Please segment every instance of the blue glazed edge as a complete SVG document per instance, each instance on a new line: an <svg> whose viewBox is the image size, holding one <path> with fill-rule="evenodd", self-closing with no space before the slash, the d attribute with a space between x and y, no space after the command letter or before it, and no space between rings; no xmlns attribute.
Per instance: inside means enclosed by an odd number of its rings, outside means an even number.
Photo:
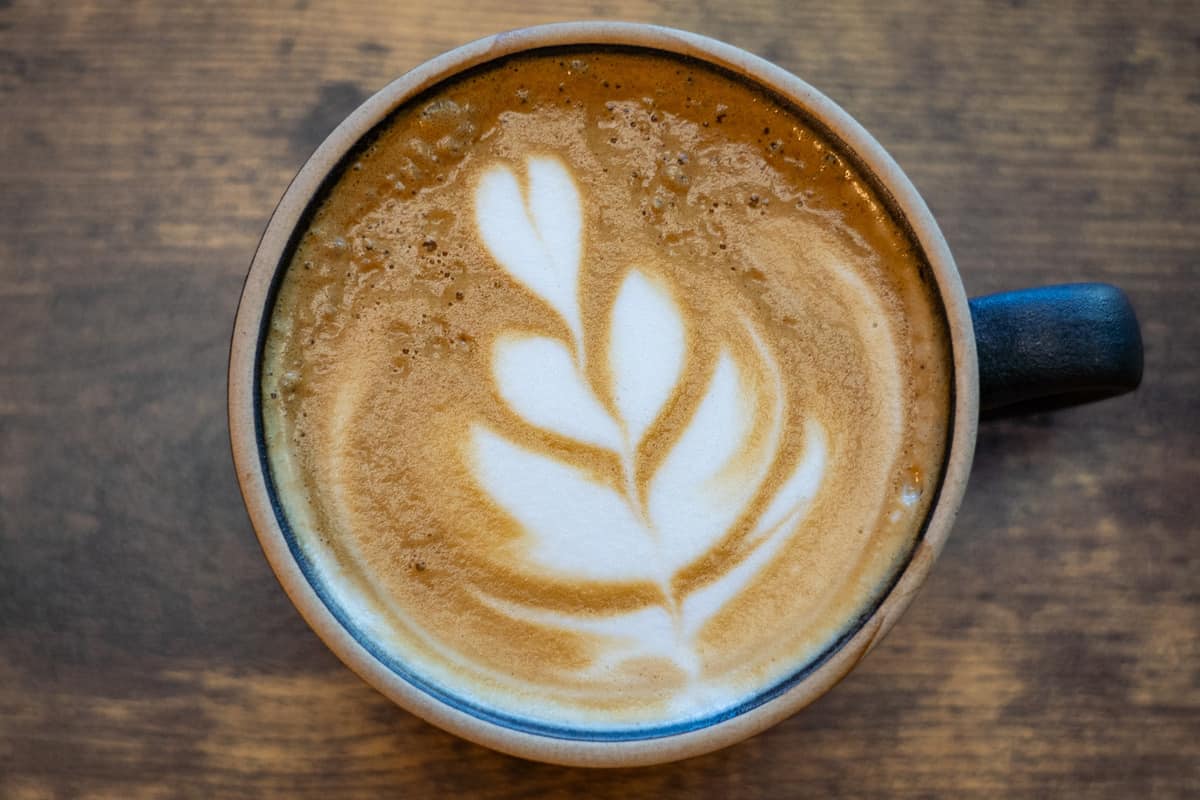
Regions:
<svg viewBox="0 0 1200 800"><path fill-rule="evenodd" d="M367 653L407 683L449 707L489 723L512 730L553 739L600 742L627 742L666 738L708 728L737 717L763 705L788 692L836 655L878 610L907 569L918 546L923 541L944 487L945 469L940 476L926 517L906 554L865 609L813 659L777 684L731 707L700 718L658 726L588 729L546 723L505 713L468 701L415 673L371 639L346 612L322 580L295 535L281 503L268 456L263 423L262 370L265 347L278 293L304 229L349 164L390 122L394 112L386 115L351 147L326 176L305 207L273 271L256 340L253 376L253 412L256 449L271 509L290 552L312 590L336 621ZM956 371L952 356L950 363L948 407L950 411L942 465L948 464L955 430ZM839 137L831 136L842 151L871 182L886 204L893 205L891 195L864 162ZM753 86L806 118L804 110L766 86L753 82ZM889 208L915 245L925 252L901 209ZM944 322L948 319L940 288L935 286L938 309ZM440 88L440 83L405 101L401 108ZM703 62L707 68L727 73L720 65ZM688 58L668 51L657 51L676 58ZM729 76L743 82L745 77L729 72ZM947 321L947 337L954 348ZM818 128L825 129L819 120L813 120Z"/></svg>

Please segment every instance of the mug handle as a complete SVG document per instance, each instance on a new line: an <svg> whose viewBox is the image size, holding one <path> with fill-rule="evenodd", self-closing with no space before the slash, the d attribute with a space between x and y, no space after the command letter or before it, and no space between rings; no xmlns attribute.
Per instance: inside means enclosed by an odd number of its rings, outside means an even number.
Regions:
<svg viewBox="0 0 1200 800"><path fill-rule="evenodd" d="M1042 287L988 295L969 300L978 353L981 416L988 418L1051 410L1116 396L1137 389L1143 375L1143 346L1138 322L1127 296L1118 288L1104 283L1082 283Z"/></svg>

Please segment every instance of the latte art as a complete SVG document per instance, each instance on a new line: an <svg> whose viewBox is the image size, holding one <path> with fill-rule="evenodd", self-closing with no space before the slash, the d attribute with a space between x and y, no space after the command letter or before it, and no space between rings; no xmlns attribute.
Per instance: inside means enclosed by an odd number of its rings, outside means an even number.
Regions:
<svg viewBox="0 0 1200 800"><path fill-rule="evenodd" d="M939 480L949 401L949 341L933 289L924 283L919 253L868 182L795 111L712 69L661 54L598 50L516 57L454 80L398 112L356 158L313 215L279 288L263 361L263 421L272 479L290 530L327 598L389 664L421 686L521 724L568 730L656 730L750 704L821 657L880 597L911 551Z"/></svg>
<svg viewBox="0 0 1200 800"><path fill-rule="evenodd" d="M633 658L664 657L694 678L702 669L690 642L706 622L736 596L790 534L818 488L826 464L826 432L817 420L806 421L804 454L761 509L753 504L776 463L782 436L785 389L779 366L747 318L732 336L709 330L707 336L724 341L702 397L663 453L644 453L640 445L675 395L687 363L688 330L668 288L635 266L623 277L604 332L609 348L599 359L604 388L589 385L577 286L583 250L580 199L572 177L558 159L529 158L526 193L510 170L499 166L484 173L476 194L476 216L482 237L495 259L564 321L571 341L539 336L501 336L493 349L493 372L498 394L529 424L601 450L613 469L599 473L527 447L482 425L472 426L468 459L475 476L494 502L518 522L529 541L526 552L534 567L551 578L655 584L662 597L659 605L607 616L554 614L510 603L494 603L507 614L601 638L597 661L602 668ZM741 560L703 587L676 587L676 577L727 538L738 521L749 521Z"/></svg>

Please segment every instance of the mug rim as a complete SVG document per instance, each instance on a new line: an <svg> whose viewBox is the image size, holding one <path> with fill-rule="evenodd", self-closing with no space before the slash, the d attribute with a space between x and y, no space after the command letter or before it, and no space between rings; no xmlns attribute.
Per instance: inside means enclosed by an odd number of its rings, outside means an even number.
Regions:
<svg viewBox="0 0 1200 800"><path fill-rule="evenodd" d="M229 431L239 487L263 552L292 603L325 644L362 679L401 707L435 725L471 741L516 756L566 765L631 766L668 762L717 750L762 731L810 704L846 675L890 630L923 583L948 536L963 495L972 460L978 415L978 367L967 299L947 242L915 187L884 148L842 108L810 85L778 66L737 47L693 33L640 23L587 21L548 24L501 33L468 43L431 59L386 85L349 115L308 158L282 196L260 240L243 286L231 342L228 381ZM397 673L348 631L301 566L280 522L283 512L272 493L263 458L257 405L260 355L275 290L309 209L339 172L345 157L396 109L432 86L488 62L529 51L576 46L624 46L690 57L732 73L781 97L835 139L891 202L921 248L933 274L949 332L953 371L949 439L940 486L911 554L875 606L818 657L758 704L701 727L638 738L564 738L509 726L448 703Z"/></svg>

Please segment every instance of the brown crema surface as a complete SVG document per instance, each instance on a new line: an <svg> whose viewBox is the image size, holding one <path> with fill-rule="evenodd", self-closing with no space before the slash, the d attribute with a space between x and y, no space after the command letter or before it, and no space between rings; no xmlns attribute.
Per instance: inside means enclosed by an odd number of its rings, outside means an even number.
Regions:
<svg viewBox="0 0 1200 800"><path fill-rule="evenodd" d="M282 279L266 343L261 391L271 476L298 542L349 616L413 674L490 709L549 724L615 726L666 724L728 708L801 670L879 598L908 557L936 492L948 434L951 358L946 324L918 247L865 177L795 110L739 80L692 60L646 51L571 49L504 59L444 83L398 110L349 166L316 210ZM557 158L575 177L584 215L579 277L585 376L607 410L614 407L605 359L611 309L623 279L634 267L668 287L684 323L688 354L680 383L636 450L633 491L643 497L704 399L722 350L740 359L756 404L769 407L771 369L755 358L757 338L783 382L777 398L784 430L761 486L733 525L700 555L662 581L587 580L549 571L530 557L529 534L481 488L469 459L471 429L480 425L620 490L627 482L615 454L531 425L503 402L494 380L495 342L514 333L570 340L565 321L496 262L480 238L473 210L481 174L500 164L522 175L529 156ZM671 618L693 593L716 582L755 553L754 524L805 453L807 422L818 421L829 443L819 489L778 550L689 642L695 668L655 655L605 661L611 638L559 621L613 618L658 606ZM761 441L766 423L757 419L750 439Z"/></svg>

